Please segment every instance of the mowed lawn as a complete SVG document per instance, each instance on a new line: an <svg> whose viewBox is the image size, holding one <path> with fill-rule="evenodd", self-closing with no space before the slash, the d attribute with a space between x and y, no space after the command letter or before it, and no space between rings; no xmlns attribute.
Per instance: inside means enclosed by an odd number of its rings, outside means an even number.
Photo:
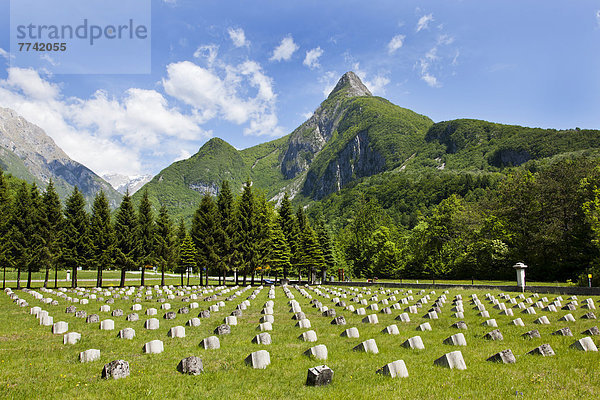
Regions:
<svg viewBox="0 0 600 400"><path fill-rule="evenodd" d="M176 320L165 320L159 303L155 299L141 302L140 321L126 322L126 315L131 312L132 300L116 299L110 310L121 308L125 315L117 317L98 311L103 303L92 299L88 305L75 304L77 309L99 314L101 320L110 318L115 321L115 331L101 331L98 323L88 323L64 311L72 303L50 294L45 295L59 300L60 306L45 305L23 291L16 294L29 302L29 307L19 307L3 292L0 297L0 398L30 399L35 398L126 398L187 399L191 398L248 399L256 398L379 399L403 398L420 399L502 399L511 398L586 399L600 396L599 353L577 351L568 347L577 339L584 337L581 332L597 324L597 320L584 320L580 317L589 311L581 308L581 296L576 311L545 312L536 307L537 315L522 314L516 308L514 317L501 315L484 296L489 291L467 290L450 290L439 320L423 319L432 302L444 292L398 290L397 300L412 295L409 305L413 305L427 293L432 298L404 323L393 319L404 311L392 309L392 315L367 310L367 314L377 313L379 324L368 324L361 322L364 317L335 306L331 299L337 296L331 292L329 299L305 288L313 297L346 318L347 326L331 325L332 318L322 316L296 288L289 287L317 334L318 342L305 343L297 338L306 329L296 328L283 288L275 287L272 345L253 345L263 306L268 299L269 287L264 287L243 313L231 334L220 337L221 349L205 350L198 345L244 300L257 288L248 289L229 302L224 300L241 287L208 302L201 299L213 293L199 294L199 309L190 309L190 314L177 314ZM63 345L63 335L53 335L50 327L40 326L29 308L37 305L50 312L55 321L69 322L69 331L81 332L82 340L75 345ZM494 328L480 325L488 318L480 317L470 302L472 293L476 293L504 336L504 341L489 341L482 337ZM323 387L306 387L305 383L308 368L326 363L334 372L333 384ZM130 363L131 376L120 380L103 380L101 374L104 363L123 358ZM447 352L461 350L468 370L460 371L434 366L433 361ZM180 360L193 354L203 359L205 372L198 376L181 375L176 369ZM404 360L410 377L392 379L374 372L394 360ZM255 370L244 364L244 360L250 353L262 349L270 352L271 364L264 370ZM465 311L463 320L469 326L467 331L450 328L456 320L451 310L453 297L462 294ZM222 300L227 304L195 327L185 326L186 322L203 310ZM511 349L518 361L510 365L488 362L487 358L504 349ZM302 354L317 343L327 345L329 355L326 361L314 360ZM145 310L158 308L159 330L144 330ZM375 339L380 354L359 353L351 349L366 339ZM165 351L160 354L143 354L143 344L155 339L163 340ZM92 348L101 350L101 360L88 363L79 363L79 352ZM525 355L529 351L546 342L557 352L555 357ZM463 331L467 342L466 348L442 344L444 338ZM411 350L400 346L405 340L419 334L425 345L425 350ZM166 335L170 328L178 325L186 327L186 338L171 338ZM135 328L136 336L133 340L117 339L119 330L127 327ZM346 338L339 335L348 327L358 327L360 338ZM390 297L393 292L379 293L373 288L362 296L368 300L375 294L379 300ZM541 338L524 340L520 334L533 329L540 330ZM391 323L398 326L400 335L389 335L380 332ZM187 304L178 296L169 302L174 312ZM555 336L550 333L569 326L574 337ZM537 325L532 322L543 314L549 318L551 325ZM429 322L434 330L421 333L415 329L424 322ZM575 322L558 321L569 312L576 318ZM523 319L525 327L514 326L510 322L519 317ZM350 289L323 285L319 290L343 290ZM358 308L350 293L344 301ZM541 294L550 301L556 297ZM497 292L490 292L502 302ZM592 336L597 346L599 336ZM562 296L564 305L569 296Z"/></svg>

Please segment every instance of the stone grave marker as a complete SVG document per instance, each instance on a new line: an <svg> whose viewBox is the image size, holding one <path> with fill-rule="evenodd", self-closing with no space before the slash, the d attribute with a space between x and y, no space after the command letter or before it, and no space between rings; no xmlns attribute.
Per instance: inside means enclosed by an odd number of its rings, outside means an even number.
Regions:
<svg viewBox="0 0 600 400"><path fill-rule="evenodd" d="M455 351L446 354L439 358L434 361L434 365L436 365L447 368L461 370L467 370L466 364L462 355L461 351Z"/></svg>
<svg viewBox="0 0 600 400"><path fill-rule="evenodd" d="M406 366L403 360L398 360L387 364L378 370L377 369L376 373L388 376L392 378L400 377L404 378L409 376Z"/></svg>

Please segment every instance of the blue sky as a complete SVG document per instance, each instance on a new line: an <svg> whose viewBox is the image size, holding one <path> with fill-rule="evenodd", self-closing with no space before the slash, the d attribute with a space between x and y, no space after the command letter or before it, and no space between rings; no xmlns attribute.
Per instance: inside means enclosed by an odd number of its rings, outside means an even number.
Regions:
<svg viewBox="0 0 600 400"><path fill-rule="evenodd" d="M562 129L578 127L600 129L600 4L596 1L456 1L363 1L341 0L319 1L248 1L152 0L152 47L151 75L63 75L48 73L45 68L10 68L9 0L0 0L0 106L12 108L44 129L73 158L100 173L155 174L175 160L191 156L209 137L220 137L241 149L290 133L313 112L345 71L355 71L373 93L438 121L460 118L475 118L504 123Z"/></svg>

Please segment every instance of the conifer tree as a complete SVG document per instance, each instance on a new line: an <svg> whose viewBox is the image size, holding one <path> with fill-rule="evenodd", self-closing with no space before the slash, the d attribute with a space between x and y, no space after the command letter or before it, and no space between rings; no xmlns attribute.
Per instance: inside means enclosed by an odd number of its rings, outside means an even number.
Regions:
<svg viewBox="0 0 600 400"><path fill-rule="evenodd" d="M203 285L203 272L206 272L206 284L208 284L208 269L217 265L219 259L216 238L222 235L220 225L218 209L210 194L206 193L202 198L193 218L191 232L191 236L197 251L197 267L200 273L200 284Z"/></svg>
<svg viewBox="0 0 600 400"><path fill-rule="evenodd" d="M317 271L324 267L325 263L319 242L318 236L315 231L311 228L309 224L305 224L305 229L301 232L299 250L298 261L297 265L300 277L302 272L306 272L308 276L309 281L313 281Z"/></svg>
<svg viewBox="0 0 600 400"><path fill-rule="evenodd" d="M288 193L286 192L283 197L279 211L278 221L286 241L292 257L290 261L293 262L293 258L297 250L297 229ZM283 268L283 278L287 280L288 268Z"/></svg>
<svg viewBox="0 0 600 400"><path fill-rule="evenodd" d="M116 253L116 263L121 270L120 286L125 286L126 271L135 268L136 264L136 258L138 249L137 232L137 220L128 190L121 202L116 214L115 227Z"/></svg>
<svg viewBox="0 0 600 400"><path fill-rule="evenodd" d="M27 185L24 181L18 189L14 199L13 210L9 224L8 241L10 256L17 270L17 289L21 289L21 271L23 267L27 265L31 258L31 250L29 240L31 236L31 230L33 226L31 196Z"/></svg>
<svg viewBox="0 0 600 400"><path fill-rule="evenodd" d="M92 252L91 260L97 271L97 276L96 287L102 287L103 269L114 264L116 245L114 229L111 220L110 210L108 201L104 192L100 191L95 197L93 204L90 228L90 237Z"/></svg>
<svg viewBox="0 0 600 400"><path fill-rule="evenodd" d="M233 264L235 248L234 245L235 228L234 207L234 200L230 188L229 181L223 180L217 199L217 205L219 214L219 218L221 226L220 234L217 238L217 246L219 259L218 262L220 274L219 279L219 285L225 285L227 271L231 269ZM222 284L221 282L222 275Z"/></svg>
<svg viewBox="0 0 600 400"><path fill-rule="evenodd" d="M161 286L165 286L165 271L173 269L176 262L176 252L177 239L173 230L173 226L165 205L162 205L156 222L155 240L156 258L161 274Z"/></svg>
<svg viewBox="0 0 600 400"><path fill-rule="evenodd" d="M277 278L281 274L291 268L291 253L283 232L278 221L271 220L269 227L269 244L270 250L268 259L266 260L266 264Z"/></svg>
<svg viewBox="0 0 600 400"><path fill-rule="evenodd" d="M258 245L257 248L257 258L256 263L252 271L252 280L251 284L254 284L255 271L260 270L261 272L261 284L267 267L270 267L267 262L270 260L272 251L270 227L273 216L273 211L263 195L261 194L255 197L255 214L256 238L255 240Z"/></svg>
<svg viewBox="0 0 600 400"><path fill-rule="evenodd" d="M191 237L188 233L186 235L180 246L180 250L179 271L181 275L181 284L183 287L183 279L184 273L187 273L187 285L189 285L189 271L193 270L196 265L197 253L195 246Z"/></svg>
<svg viewBox="0 0 600 400"><path fill-rule="evenodd" d="M154 263L155 244L154 235L154 217L148 195L147 189L145 189L139 206L137 218L137 229L138 251L137 259L141 268L141 285L145 286L145 267Z"/></svg>
<svg viewBox="0 0 600 400"><path fill-rule="evenodd" d="M42 263L46 268L44 283L44 287L48 287L49 273L50 269L54 268L55 272L55 287L57 287L57 279L58 271L62 249L61 245L62 241L62 232L64 221L61 202L59 197L55 189L51 178L42 197L42 208L45 237L45 252L44 259Z"/></svg>
<svg viewBox="0 0 600 400"><path fill-rule="evenodd" d="M3 268L3 290L6 286L5 278L6 274L6 265L12 265L9 249L9 224L11 217L11 198L9 192L8 183L1 168L0 169L0 263Z"/></svg>
<svg viewBox="0 0 600 400"><path fill-rule="evenodd" d="M47 263L48 257L45 240L47 236L47 222L45 222L45 213L43 212L42 199L36 184L33 183L30 190L31 202L31 223L29 240L30 253L30 257L27 264L28 277L27 278L27 288L31 288L32 277L32 273L39 271L41 265Z"/></svg>
<svg viewBox="0 0 600 400"><path fill-rule="evenodd" d="M82 194L76 186L71 194L67 199L65 209L65 221L63 239L63 249L62 258L66 267L72 269L72 287L77 287L77 271L78 267L83 267L87 262L90 252L89 234L88 229L89 219L85 209L85 200Z"/></svg>
<svg viewBox="0 0 600 400"><path fill-rule="evenodd" d="M332 272L335 266L335 260L333 250L333 245L330 234L325 225L324 219L321 216L318 221L317 226L316 232L319 239L320 248L324 258L324 267L321 272L321 276L325 278L325 271Z"/></svg>
<svg viewBox="0 0 600 400"><path fill-rule="evenodd" d="M257 236L255 201L250 181L248 180L244 186L242 195L238 204L236 240L236 247L239 254L239 264L243 272L243 285L246 284L247 273L255 269L258 257L258 244L256 240Z"/></svg>

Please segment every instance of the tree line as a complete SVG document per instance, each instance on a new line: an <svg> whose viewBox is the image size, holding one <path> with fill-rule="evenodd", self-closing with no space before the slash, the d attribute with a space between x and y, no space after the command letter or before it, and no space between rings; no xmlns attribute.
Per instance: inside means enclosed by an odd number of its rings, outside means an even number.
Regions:
<svg viewBox="0 0 600 400"><path fill-rule="evenodd" d="M338 209L335 202L343 204L353 195L353 209L347 222L337 231L335 247L339 255L340 267L351 271L355 277L404 278L503 280L515 280L512 265L519 261L528 264L527 279L546 281L572 281L587 285L587 274L592 273L595 286L600 283L600 170L597 159L581 157L559 159L545 164L534 163L509 169L505 174L494 174L493 179L470 178L467 174L457 177L439 175L434 190L424 190L428 183L406 184L406 177L398 178L393 177L386 183L360 191L353 190L333 198L330 209ZM421 207L410 209L416 218L405 219L402 213L406 202L417 200ZM404 192L403 201L389 202L398 181L403 183L395 190Z"/></svg>
<svg viewBox="0 0 600 400"><path fill-rule="evenodd" d="M16 189L11 188L0 168L0 261L4 267L11 267L17 270L17 287L20 288L21 273L27 272L27 287L31 287L32 272L45 271L44 288L48 285L51 271L54 271L54 283L56 287L58 271L64 269L72 270L71 285L76 288L78 269L97 270L96 286L102 286L103 271L114 268L120 270L120 285L124 286L127 271L141 270L140 285L145 285L147 266L156 267L161 273L161 284L165 285L165 273L174 272L180 274L182 286L187 273L198 274L200 284L207 285L209 276L218 276L219 284L224 283L228 274L235 273L236 281L245 285L249 276L253 284L256 276L265 274L286 279L292 274L305 279L316 280L318 276L334 269L334 256L332 239L322 219L314 223L309 222L301 206L294 212L287 193L277 209L248 181L244 185L240 196L234 196L228 182L224 180L216 199L206 193L198 205L189 230L182 219L175 225L163 204L156 215L145 191L136 211L129 193L125 194L117 210L112 214L105 194L101 190L95 197L90 212L86 212L86 201L76 186L63 206L51 180L43 192L34 184L20 183Z"/></svg>

